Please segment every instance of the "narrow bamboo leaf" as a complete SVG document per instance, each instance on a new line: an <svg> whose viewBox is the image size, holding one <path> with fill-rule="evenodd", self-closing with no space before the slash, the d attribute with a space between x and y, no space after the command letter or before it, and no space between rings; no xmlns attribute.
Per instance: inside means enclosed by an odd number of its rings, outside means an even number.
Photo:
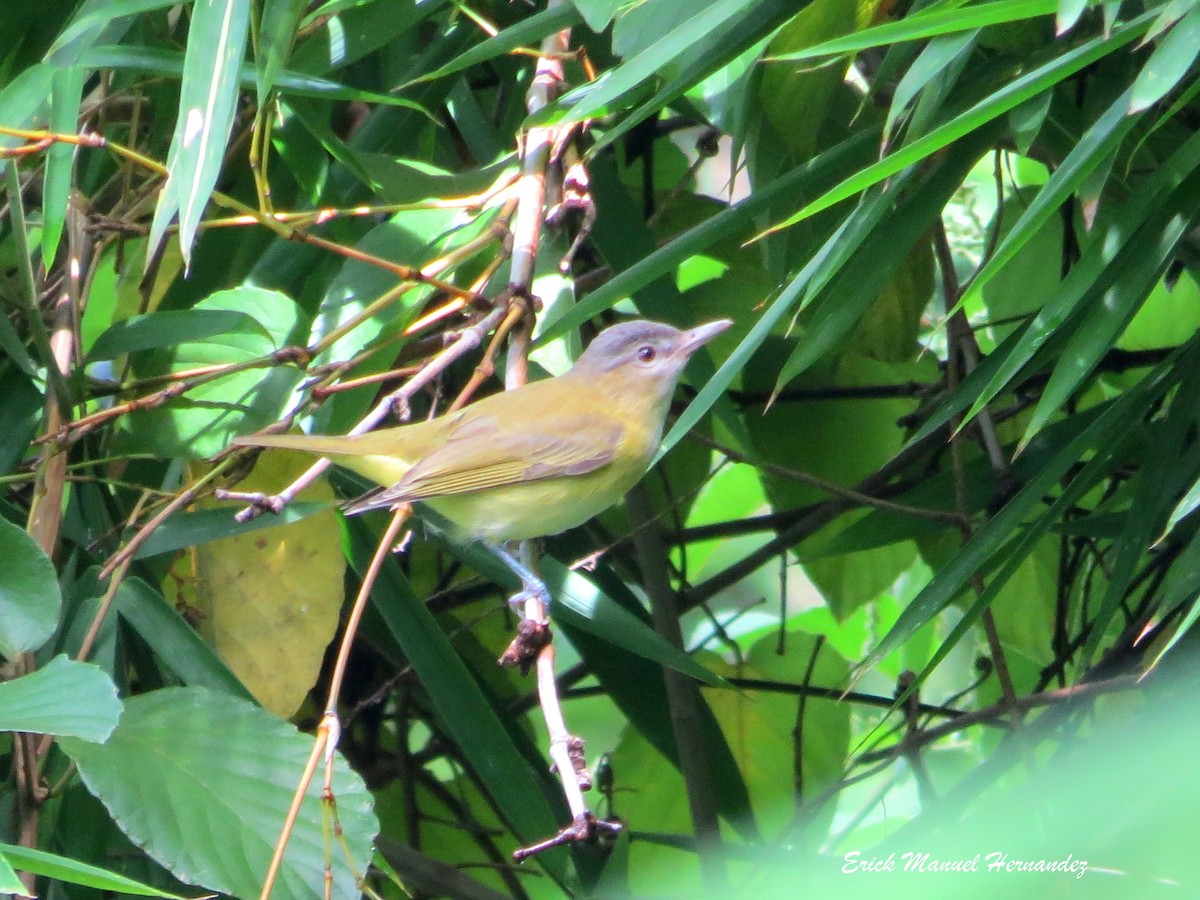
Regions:
<svg viewBox="0 0 1200 900"><path fill-rule="evenodd" d="M1166 4L1144 38L1143 43L1150 43L1173 26L1185 15L1197 6L1197 0L1170 0Z"/></svg>
<svg viewBox="0 0 1200 900"><path fill-rule="evenodd" d="M1145 109L1157 102L1173 89L1188 72L1200 51L1200 7L1195 7L1167 33L1144 66L1133 83L1130 112L1135 113Z"/></svg>
<svg viewBox="0 0 1200 900"><path fill-rule="evenodd" d="M591 159L622 138L646 119L679 99L710 75L760 42L795 13L795 5L787 0L758 0L745 14L732 23L728 30L719 32L702 45L708 52L700 52L699 47L693 49L691 61L653 95L623 116L614 127L607 129L587 153Z"/></svg>
<svg viewBox="0 0 1200 900"><path fill-rule="evenodd" d="M14 869L12 865L4 855L3 850L4 845L0 845L0 891L9 895L32 898L36 895L27 889Z"/></svg>
<svg viewBox="0 0 1200 900"><path fill-rule="evenodd" d="M894 127L925 87L938 78L953 61L961 55L970 52L978 35L978 31L967 31L961 33L942 36L933 39L923 49L907 70L894 91L883 129L884 141L890 143Z"/></svg>
<svg viewBox="0 0 1200 900"><path fill-rule="evenodd" d="M595 33L599 34L605 30L612 21L622 3L622 0L572 0L572 4L580 13L588 27Z"/></svg>
<svg viewBox="0 0 1200 900"><path fill-rule="evenodd" d="M265 104L290 56L300 19L306 5L305 0L265 0L262 10L256 53L256 84L259 105Z"/></svg>
<svg viewBox="0 0 1200 900"><path fill-rule="evenodd" d="M1120 267L1115 261L1108 271L1120 273L1097 301L1088 305L1079 324L1072 334L1027 426L1023 444L1056 413L1090 373L1102 356L1114 346L1117 339L1176 255L1178 243L1192 227L1196 216L1195 204L1200 197L1200 178L1193 177L1171 196L1167 209L1155 212L1122 249Z"/></svg>
<svg viewBox="0 0 1200 900"><path fill-rule="evenodd" d="M145 350L172 347L190 340L199 341L224 334L258 331L269 339L270 335L251 315L233 310L190 309L186 310L171 310L132 316L115 324L99 335L88 354L88 361L115 359L120 356Z"/></svg>
<svg viewBox="0 0 1200 900"><path fill-rule="evenodd" d="M605 73L595 81L576 88L528 120L528 124L555 124L567 121L580 121L617 107L631 95L644 87L647 81L702 40L735 26L740 18L750 14L755 4L765 0L717 0L697 12L637 55Z"/></svg>
<svg viewBox="0 0 1200 900"><path fill-rule="evenodd" d="M106 32L113 20L178 5L176 0L88 0L77 12L70 23L57 37L46 55L46 61L57 66L69 66L79 63L77 54L105 36Z"/></svg>
<svg viewBox="0 0 1200 900"><path fill-rule="evenodd" d="M329 503L304 501L290 504L279 514L259 517L243 524L234 520L235 508L201 510L171 516L143 543L135 555L135 559L142 559L254 531L287 525L329 508Z"/></svg>
<svg viewBox="0 0 1200 900"><path fill-rule="evenodd" d="M11 866L33 874L69 884L74 884L117 894L167 898L171 900L185 900L184 896L171 893L129 878L124 875L41 850L0 843L0 854Z"/></svg>
<svg viewBox="0 0 1200 900"><path fill-rule="evenodd" d="M1136 39L1149 23L1149 15L1145 14L1119 27L1110 38L1095 38L1011 82L948 122L843 181L781 222L762 232L760 237L790 226L810 217L923 160L991 120L1007 112Z"/></svg>
<svg viewBox="0 0 1200 900"><path fill-rule="evenodd" d="M1171 498L1177 495L1181 472L1194 471L1200 452L1195 448L1185 455L1185 450L1194 432L1200 395L1200 371L1196 367L1196 351L1181 357L1180 366L1184 375L1165 420L1158 422L1145 461L1136 478L1136 488L1125 518L1121 535L1115 542L1104 596L1093 617L1083 653L1083 662L1090 664L1104 639L1110 622L1125 598L1137 567L1156 532L1161 529Z"/></svg>
<svg viewBox="0 0 1200 900"><path fill-rule="evenodd" d="M250 0L199 0L194 4L185 57L179 112L167 162L168 176L160 194L150 229L148 260L152 258L176 213L179 217L179 243L186 266L190 266L191 248L205 207L215 185L233 123L249 20Z"/></svg>
<svg viewBox="0 0 1200 900"><path fill-rule="evenodd" d="M371 592L374 605L420 679L442 721L506 819L523 841L554 833L556 829L555 817L540 783L534 777L525 759L517 752L504 727L457 652L424 604L419 600L393 558L388 557ZM375 539L358 519L348 520L352 544L352 563L362 573L374 551Z"/></svg>
<svg viewBox="0 0 1200 900"><path fill-rule="evenodd" d="M122 708L115 685L107 674L97 666L72 660L60 654L36 671L0 684L0 731L19 732L75 737L85 741L102 742L107 739L117 724Z"/></svg>
<svg viewBox="0 0 1200 900"><path fill-rule="evenodd" d="M962 9L933 9L907 16L898 21L886 23L800 50L770 58L768 62L782 62L815 59L825 56L854 53L871 48L967 31L972 31L991 25L1003 24L1054 13L1058 0L997 0L997 2L978 3ZM1087 0L1093 4L1101 0Z"/></svg>
<svg viewBox="0 0 1200 900"><path fill-rule="evenodd" d="M91 68L108 68L129 71L144 71L167 75L179 76L183 74L185 58L183 54L169 49L136 45L100 45L87 50L81 57L81 65ZM355 100L369 103L407 108L419 112L433 120L432 114L418 103L398 96L350 87L342 83L318 76L284 69L276 77L274 86L289 95L344 100ZM239 74L239 83L246 88L257 87L257 76L249 67L243 66Z"/></svg>
<svg viewBox="0 0 1200 900"><path fill-rule="evenodd" d="M1190 608L1176 627L1172 635L1158 652L1147 668L1153 669L1181 638L1187 634L1200 617L1200 533L1196 533L1190 540L1173 563L1162 589L1161 610L1169 612L1190 601Z"/></svg>
<svg viewBox="0 0 1200 900"><path fill-rule="evenodd" d="M539 345L556 338L587 321L676 267L687 258L720 241L749 232L756 219L782 198L807 191L824 184L844 167L870 158L873 145L877 145L877 136L862 130L850 138L753 192L746 198L687 231L628 267L568 310L561 318L555 320L538 339Z"/></svg>
<svg viewBox="0 0 1200 900"><path fill-rule="evenodd" d="M1055 512L1076 500L1092 486L1104 470L1118 442L1113 441L1113 429L1134 409L1160 395L1175 374L1168 362L1161 365L1134 388L1107 406L1088 427L1068 442L941 568L933 579L904 610L891 629L868 655L859 668L866 669L877 664L950 604L967 583L969 578L1011 542L1003 557L1005 562L998 577L993 578L970 610L976 615L980 614L1026 554L1055 521ZM1084 454L1093 450L1097 452L1060 498L1030 526L1020 527L1026 518ZM940 652L943 657L951 647L949 639ZM957 640L966 625L952 636ZM1019 536L1008 542L1014 531Z"/></svg>
<svg viewBox="0 0 1200 900"><path fill-rule="evenodd" d="M71 189L76 145L57 141L47 151L44 177L42 254L47 270L51 267L56 257L66 218ZM57 70L53 75L51 94L50 131L58 133L71 134L76 132L85 72L80 66Z"/></svg>
<svg viewBox="0 0 1200 900"><path fill-rule="evenodd" d="M53 564L34 540L26 532L0 517L0 544L4 549L4 563L0 568L0 646L0 652L11 661L20 653L37 649L52 635L57 625L61 603L61 595Z"/></svg>
<svg viewBox="0 0 1200 900"><path fill-rule="evenodd" d="M0 124L12 128L24 128L35 118L46 104L52 91L54 67L42 64L36 64L25 69L0 90ZM21 139L6 135L0 135L0 148L11 148L21 143Z"/></svg>
<svg viewBox="0 0 1200 900"><path fill-rule="evenodd" d="M446 64L407 83L404 87L438 79L507 53L517 48L535 45L545 37L566 28L573 27L581 21L580 13L574 4L562 3L537 12L474 46Z"/></svg>
<svg viewBox="0 0 1200 900"><path fill-rule="evenodd" d="M19 370L27 376L33 377L37 371L37 365L29 354L21 338L17 333L7 316L0 316L0 348L8 358L12 360Z"/></svg>
<svg viewBox="0 0 1200 900"><path fill-rule="evenodd" d="M842 269L891 208L897 195L907 183L907 178L899 177L884 190L868 195L842 223L772 303L746 336L694 398L669 431L663 441L657 458L661 458L698 423L700 419L715 403L748 363L750 358L785 315L802 310Z"/></svg>
<svg viewBox="0 0 1200 900"><path fill-rule="evenodd" d="M1088 0L1059 0L1056 16L1056 35L1061 37L1073 28L1089 5Z"/></svg>
<svg viewBox="0 0 1200 900"><path fill-rule="evenodd" d="M861 238L856 255L828 287L813 293L814 304L807 328L778 375L775 386L776 392L826 354L857 324L865 311L877 298L883 286L941 215L946 203L958 188L995 132L991 130L956 144L917 185L906 185L903 193L892 193L901 200L886 219L876 224L873 236Z"/></svg>
<svg viewBox="0 0 1200 900"><path fill-rule="evenodd" d="M1158 169L1106 227L1106 233L1093 239L1083 257L1073 268L1050 303L1046 305L1020 334L1018 341L1002 360L997 362L988 381L981 391L976 387L967 421L1009 384L1013 377L1052 339L1061 338L1061 326L1090 293L1107 287L1106 278L1111 278L1113 260L1127 252L1126 241L1145 220L1150 211L1192 171L1200 165L1200 141L1194 134ZM1055 188L1044 203L1040 193L997 251L1009 259L1016 251L1013 234L1020 229L1024 244L1053 212L1052 200L1065 194L1067 186L1053 177L1042 192ZM1081 155L1069 181L1082 182L1085 155L1095 166L1104 158L1103 148L1119 136L1111 133L1107 139L1089 143L1089 152ZM967 294L980 290L978 283L991 269L990 277L998 270L989 263ZM1123 98L1102 115L1102 120L1111 120ZM1098 140L1103 136L1104 129L1098 127L1095 131Z"/></svg>
<svg viewBox="0 0 1200 900"><path fill-rule="evenodd" d="M1178 523L1191 514L1200 504L1200 480L1196 480L1184 496L1173 509L1169 516L1167 524L1163 532L1164 537L1172 531Z"/></svg>
<svg viewBox="0 0 1200 900"><path fill-rule="evenodd" d="M293 795L312 749L313 738L248 702L199 688L164 688L128 700L118 728L104 745L60 738L59 746L75 762L88 789L104 803L116 823L134 842L183 881L241 897L258 896ZM343 852L331 851L322 825L321 778L313 779L295 822L273 895L280 900L317 900L323 896L356 897L355 872ZM379 828L369 790L338 754L334 758L333 788L337 799L339 835L359 865L370 856L370 843ZM332 883L326 883L327 864Z"/></svg>

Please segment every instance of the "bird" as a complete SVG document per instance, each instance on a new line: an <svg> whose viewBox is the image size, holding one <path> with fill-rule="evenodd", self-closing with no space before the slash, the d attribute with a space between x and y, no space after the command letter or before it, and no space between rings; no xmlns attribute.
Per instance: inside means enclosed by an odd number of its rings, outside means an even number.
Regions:
<svg viewBox="0 0 1200 900"><path fill-rule="evenodd" d="M622 321L601 331L567 372L486 397L455 411L426 421L350 435L252 434L233 439L233 444L244 447L293 449L327 457L381 486L342 508L347 515L421 501L449 523L451 539L478 539L520 578L524 590L509 601L515 604L532 595L549 605L549 594L543 582L501 545L559 533L580 525L623 498L648 469L658 449L673 391L691 354L733 323L725 318L684 330L649 320Z"/></svg>

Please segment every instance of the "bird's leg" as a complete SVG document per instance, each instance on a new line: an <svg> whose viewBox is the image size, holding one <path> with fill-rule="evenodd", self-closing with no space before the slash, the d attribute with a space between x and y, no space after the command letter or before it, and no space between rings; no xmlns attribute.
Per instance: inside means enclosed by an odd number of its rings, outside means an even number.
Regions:
<svg viewBox="0 0 1200 900"><path fill-rule="evenodd" d="M501 545L488 542L484 545L519 578L522 584L522 590L509 598L508 603L518 615L524 616L524 605L527 600L534 599L539 601L545 610L549 608L551 601L550 593L545 583L513 554Z"/></svg>

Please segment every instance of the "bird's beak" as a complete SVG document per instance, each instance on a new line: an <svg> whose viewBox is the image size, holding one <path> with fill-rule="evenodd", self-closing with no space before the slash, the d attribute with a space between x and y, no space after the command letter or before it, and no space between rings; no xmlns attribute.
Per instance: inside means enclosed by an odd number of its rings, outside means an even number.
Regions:
<svg viewBox="0 0 1200 900"><path fill-rule="evenodd" d="M684 333L677 351L685 355L689 355L734 323L728 319L722 319L700 325Z"/></svg>

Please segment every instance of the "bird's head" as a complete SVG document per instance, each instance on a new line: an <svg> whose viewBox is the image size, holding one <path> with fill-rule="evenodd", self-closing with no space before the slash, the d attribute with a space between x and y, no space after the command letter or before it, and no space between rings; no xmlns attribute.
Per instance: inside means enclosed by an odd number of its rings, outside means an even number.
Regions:
<svg viewBox="0 0 1200 900"><path fill-rule="evenodd" d="M597 389L626 401L648 402L651 407L665 406L689 358L698 348L729 327L731 320L722 319L700 325L688 330L681 330L666 324L645 320L627 321L607 328L594 339L572 368L572 376L593 380Z"/></svg>

